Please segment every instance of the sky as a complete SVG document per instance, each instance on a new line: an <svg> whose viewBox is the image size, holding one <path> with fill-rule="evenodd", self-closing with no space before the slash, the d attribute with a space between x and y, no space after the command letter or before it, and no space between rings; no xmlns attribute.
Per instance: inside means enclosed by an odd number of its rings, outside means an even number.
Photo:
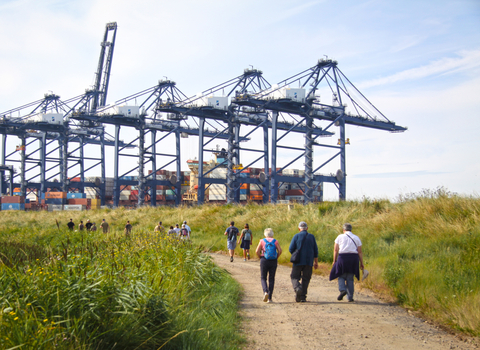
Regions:
<svg viewBox="0 0 480 350"><path fill-rule="evenodd" d="M186 96L190 96L242 74L245 68L259 68L268 82L274 84L313 66L325 56L336 60L341 71L388 119L409 129L402 134L351 126L347 127L346 135L351 143L347 148L347 199L395 199L403 195L441 187L458 194L478 196L480 192L480 164L478 158L480 144L480 0L337 1L253 0L236 1L224 0L138 0L134 2L121 0L0 0L0 111L5 111L42 98L45 93L53 92L65 99L79 95L93 85L101 41L107 22L117 22L118 26L108 99L110 103L155 85L161 79L172 79ZM337 200L338 192L334 186L326 184L324 190L325 200ZM195 156L196 140L186 141L185 159ZM319 151L314 162L322 164L324 156ZM337 134L328 142L336 143Z"/></svg>

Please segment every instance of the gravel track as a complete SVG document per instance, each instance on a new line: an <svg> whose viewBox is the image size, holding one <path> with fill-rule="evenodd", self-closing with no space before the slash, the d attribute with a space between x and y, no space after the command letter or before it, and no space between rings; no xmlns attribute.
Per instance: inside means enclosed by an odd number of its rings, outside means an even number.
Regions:
<svg viewBox="0 0 480 350"><path fill-rule="evenodd" d="M273 350L290 349L406 349L410 350L423 349L478 349L478 338L471 338L450 334L396 305L383 302L377 298L369 290L355 291L355 302L337 301L338 292L336 280L331 282L325 277L314 275L309 286L307 303L296 303L290 279L290 268L286 266L278 266L272 303L264 303L260 279L259 259L255 259L245 262L237 256L232 264L228 256L220 253L213 253L212 256L217 265L227 270L243 287L244 293L240 303L240 311L244 321L240 328L247 338L245 349Z"/></svg>

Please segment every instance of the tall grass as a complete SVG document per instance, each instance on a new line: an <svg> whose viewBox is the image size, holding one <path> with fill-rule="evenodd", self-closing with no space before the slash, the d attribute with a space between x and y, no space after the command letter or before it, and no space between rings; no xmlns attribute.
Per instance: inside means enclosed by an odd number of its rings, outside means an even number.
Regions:
<svg viewBox="0 0 480 350"><path fill-rule="evenodd" d="M0 257L5 263L0 268L0 348L45 349L216 349L233 348L241 340L235 331L237 319L236 310L239 292L238 286L225 272L214 266L210 258L188 243L162 235L139 231L129 237L88 233L52 232L56 237L49 237L48 228L39 236L17 231L15 235L3 234ZM50 246L51 250L39 248L31 242L30 247L25 242L35 241L61 241L59 246Z"/></svg>
<svg viewBox="0 0 480 350"><path fill-rule="evenodd" d="M67 236L71 246L87 245L81 234L66 232L66 223L71 216L75 222L88 219L98 222L104 217L113 229L110 234L97 233L89 236L89 244L106 245L109 252L115 244L121 247L129 242L123 242L123 227L127 219L134 225L134 236L142 232L152 232L156 222L161 220L166 227L187 220L192 229L192 244L203 251L226 251L226 238L223 234L232 219L240 229L247 222L253 233L254 242L253 251L267 226L273 228L275 235L285 252L279 261L287 265L289 258L288 247L300 221L306 221L317 240L322 273L328 273L331 265L334 239L342 232L342 223L352 223L354 232L362 239L366 265L372 275L358 287L366 287L396 300L405 307L422 312L426 317L463 332L478 336L480 331L480 198L455 196L442 189L400 197L397 202L367 199L353 202L335 202L296 206L289 210L286 205L209 205L177 208L165 207L128 210L123 209L68 213L3 213L0 217L0 257L8 267L8 260L21 259L25 265L33 260L21 252L28 250L44 261L53 255L53 247L61 247ZM179 261L162 258L162 248L150 250L151 261L160 261L144 275L153 274L155 281L162 280L161 285L172 290L179 281L167 277L166 269L186 272L185 267L203 259L195 248L195 259L187 260L190 253L179 256ZM216 295L214 299L200 287L197 297L203 303L232 301L228 293L238 293L233 282L226 279L221 283L209 282L208 290ZM182 305L191 290L185 289L174 293L166 305ZM217 312L202 304L200 315L215 319ZM128 252L126 266L131 266L143 253ZM226 280L233 284L222 297L215 288L223 289ZM172 341L184 341L195 332L178 334ZM111 272L111 281L118 281L124 274ZM178 255L173 249L181 249L174 245L167 249L171 255ZM198 320L182 317L189 324L197 324ZM60 229L56 227L55 218L61 223ZM117 268L122 260L116 258ZM184 277L178 277L182 286ZM155 274L152 269L163 271ZM198 325L190 329L204 328ZM187 265L178 265L188 261Z"/></svg>

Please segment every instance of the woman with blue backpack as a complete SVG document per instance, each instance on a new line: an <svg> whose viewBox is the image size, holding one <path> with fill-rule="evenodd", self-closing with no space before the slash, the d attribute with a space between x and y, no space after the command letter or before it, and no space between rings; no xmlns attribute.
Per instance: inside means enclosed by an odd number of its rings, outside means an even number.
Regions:
<svg viewBox="0 0 480 350"><path fill-rule="evenodd" d="M265 238L261 239L256 249L256 253L260 260L261 283L264 294L263 301L268 303L272 302L272 296L274 288L278 257L282 254L282 250L277 240L273 238L274 233L271 228L265 228L264 233ZM268 285L267 282L267 274L268 276Z"/></svg>
<svg viewBox="0 0 480 350"><path fill-rule="evenodd" d="M237 244L241 241L240 249L241 248L243 249L243 253L244 261L250 260L250 246L253 240L252 236L252 232L249 228L248 222L247 224L245 224L240 236L237 242Z"/></svg>

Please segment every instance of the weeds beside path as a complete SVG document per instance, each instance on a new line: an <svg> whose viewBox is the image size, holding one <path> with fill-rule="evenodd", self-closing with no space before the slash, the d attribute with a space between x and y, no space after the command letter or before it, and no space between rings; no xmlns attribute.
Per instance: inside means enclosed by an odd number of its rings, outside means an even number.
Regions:
<svg viewBox="0 0 480 350"><path fill-rule="evenodd" d="M239 258L230 263L228 257L222 254L211 254L217 265L227 270L243 287L244 293L240 303L241 313L244 319L242 329L248 340L245 348L266 350L271 349L277 350L294 348L299 349L410 349L477 349L476 339L468 338L461 339L442 330L412 315L400 307L380 301L374 297L367 291L355 291L355 303L340 302L336 300L338 294L336 281L329 282L327 278L314 275L309 288L307 303L295 303L290 280L290 267L280 265L277 270L275 288L273 296L274 303L268 304L263 302L258 258L245 262Z"/></svg>

